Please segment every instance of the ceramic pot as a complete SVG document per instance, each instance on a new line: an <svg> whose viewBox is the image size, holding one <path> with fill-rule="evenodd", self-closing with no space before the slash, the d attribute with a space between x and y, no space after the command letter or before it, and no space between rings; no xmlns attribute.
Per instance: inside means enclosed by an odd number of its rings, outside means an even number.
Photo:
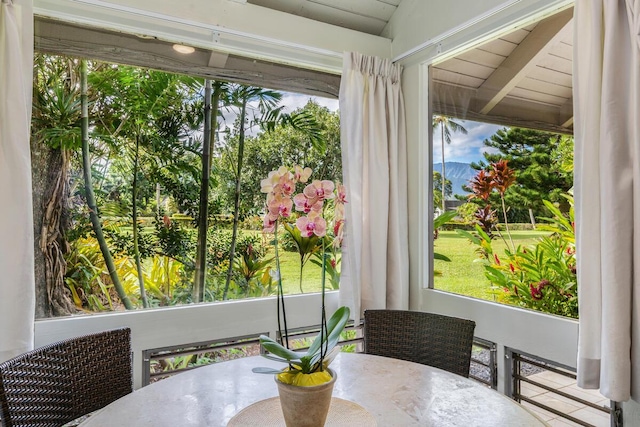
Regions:
<svg viewBox="0 0 640 427"><path fill-rule="evenodd" d="M285 423L287 427L324 427L331 401L333 388L337 377L336 373L330 369L328 370L332 377L331 381L320 385L308 387L296 386L285 384L275 379L278 386L281 406L283 412Z"/></svg>

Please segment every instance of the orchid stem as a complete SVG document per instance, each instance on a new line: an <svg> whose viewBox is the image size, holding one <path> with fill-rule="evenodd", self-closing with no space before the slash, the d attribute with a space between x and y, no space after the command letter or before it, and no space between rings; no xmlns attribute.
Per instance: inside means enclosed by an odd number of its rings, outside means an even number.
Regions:
<svg viewBox="0 0 640 427"><path fill-rule="evenodd" d="M278 248L278 221L276 221L274 232L274 241L276 265L278 285L277 306L277 312L278 330L281 342L289 349L289 341L284 298L281 275L280 272L280 264ZM281 318L284 324L284 335L281 323Z"/></svg>

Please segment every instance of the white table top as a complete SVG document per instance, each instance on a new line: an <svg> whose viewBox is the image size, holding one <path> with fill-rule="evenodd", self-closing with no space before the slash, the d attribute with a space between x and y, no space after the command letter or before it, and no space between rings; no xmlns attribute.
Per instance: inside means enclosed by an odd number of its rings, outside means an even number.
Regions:
<svg viewBox="0 0 640 427"><path fill-rule="evenodd" d="M341 353L330 366L338 373L333 396L352 401L362 406L376 418L379 427L404 426L515 426L530 427L547 425L514 401L479 383L439 369L415 363L364 354ZM253 374L251 368L257 366L269 366L278 367L282 365L260 357L248 357L195 369L144 387L114 402L82 423L81 427L106 427L121 426L134 427L151 426L156 427L225 426L233 416L246 407L260 400L277 396L277 388L272 375Z"/></svg>

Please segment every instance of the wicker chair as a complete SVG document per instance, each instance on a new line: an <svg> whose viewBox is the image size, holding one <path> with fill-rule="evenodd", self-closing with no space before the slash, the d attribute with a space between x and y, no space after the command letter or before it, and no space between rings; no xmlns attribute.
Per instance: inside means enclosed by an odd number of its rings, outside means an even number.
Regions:
<svg viewBox="0 0 640 427"><path fill-rule="evenodd" d="M475 322L469 320L423 312L395 310L365 310L364 333L365 353L401 359L436 367L465 377L469 376L471 355Z"/></svg>
<svg viewBox="0 0 640 427"><path fill-rule="evenodd" d="M101 408L121 397L132 392L131 345L129 328L123 328L65 340L39 348L16 357L0 365L0 415L3 427L58 427L89 413Z"/></svg>

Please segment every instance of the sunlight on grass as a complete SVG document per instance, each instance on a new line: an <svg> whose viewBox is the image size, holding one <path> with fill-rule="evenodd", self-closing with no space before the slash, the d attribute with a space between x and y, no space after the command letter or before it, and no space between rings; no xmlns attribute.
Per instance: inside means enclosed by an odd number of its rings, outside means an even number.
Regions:
<svg viewBox="0 0 640 427"><path fill-rule="evenodd" d="M504 293L502 289L493 287L485 277L483 266L485 262L475 251L478 247L453 231L441 231L438 238L434 242L434 251L450 258L451 262L434 260L434 269L443 275L434 277L434 288L441 290L491 301L502 302L502 297ZM515 245L532 245L539 238L549 234L548 232L536 231L517 231L511 233ZM505 242L498 238L493 243L494 251L500 258L506 248Z"/></svg>
<svg viewBox="0 0 640 427"><path fill-rule="evenodd" d="M298 252L291 252L280 250L280 264L284 293L287 294L300 294L300 289L299 283L300 275L300 260ZM303 278L302 289L303 293L320 292L322 287L321 280L321 268L313 263L309 260L305 265L303 271ZM332 290L327 276L326 285L326 290ZM271 250L267 256L273 256Z"/></svg>

